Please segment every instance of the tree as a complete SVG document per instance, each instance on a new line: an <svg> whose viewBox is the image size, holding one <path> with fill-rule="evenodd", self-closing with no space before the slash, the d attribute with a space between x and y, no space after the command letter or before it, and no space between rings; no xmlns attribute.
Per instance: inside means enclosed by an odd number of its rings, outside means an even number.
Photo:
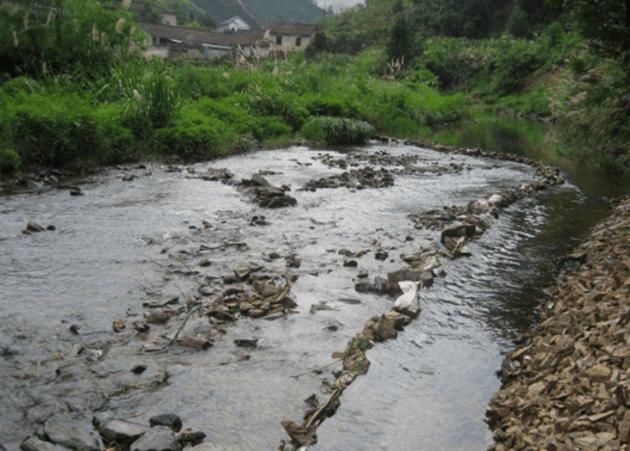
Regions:
<svg viewBox="0 0 630 451"><path fill-rule="evenodd" d="M618 56L624 54L626 59L630 58L630 0L566 0L564 7L575 15L585 36L601 42L608 53Z"/></svg>
<svg viewBox="0 0 630 451"><path fill-rule="evenodd" d="M410 29L410 25L406 18L404 10L400 2L395 6L394 11L398 13L392 27L387 45L387 54L390 59L394 60L403 61L407 63L413 58L413 34Z"/></svg>

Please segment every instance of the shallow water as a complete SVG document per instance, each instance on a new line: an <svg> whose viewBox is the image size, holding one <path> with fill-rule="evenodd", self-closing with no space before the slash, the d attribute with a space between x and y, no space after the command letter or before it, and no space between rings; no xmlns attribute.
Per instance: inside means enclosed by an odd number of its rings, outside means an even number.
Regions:
<svg viewBox="0 0 630 451"><path fill-rule="evenodd" d="M404 267L399 254L409 254L438 239L438 232L414 229L408 214L466 202L532 180L533 170L523 165L439 153L410 146L373 145L356 152L369 154L382 149L393 155L412 154L421 156L418 165L448 172L396 176L394 187L382 189L297 191L310 179L339 173L313 158L322 151L296 148L243 155L171 172L160 166L122 171L113 170L84 184L84 196L75 198L60 190L0 198L0 375L0 443L12 450L53 411L112 412L115 416L145 422L155 414L171 410L182 416L185 425L208 433L206 441L223 449L253 450L274 449L285 436L280 424L283 419L301 420L305 407L302 400L321 389L322 379L334 380L329 368L319 375L309 371L332 363L331 352L342 350L367 319L388 309L392 299L356 293L353 287L360 269L376 276ZM317 450L374 449L484 449L490 437L482 418L489 398L498 385L495 373L514 336L530 325L557 260L606 209L593 209L591 200L570 183L513 205L473 247L473 257L446 264L447 277L422 294L422 316L394 341L378 345L368 354L373 366L346 391L337 415L321 425ZM199 317L192 317L183 333L206 331L214 336L214 348L198 353L176 347L163 354L147 354L131 329L115 336L111 331L112 320L123 319L129 323L143 315L143 301L192 297L200 280L222 276L244 263L253 262L283 272L285 261L266 258L273 251L283 256L295 253L303 260L291 291L300 312L275 321L243 319L220 328ZM266 177L274 185L288 184L299 206L277 210L261 210L232 186L193 177L209 166L229 168L240 179L261 170L277 172ZM246 250L230 247L204 254L213 264L200 269L192 250L227 242L247 242ZM259 338L259 345L246 360L241 360L234 338ZM20 233L29 220L56 225L57 231L25 236ZM344 268L340 249L372 251L359 259L359 268ZM179 319L164 329L154 327L150 339L176 331ZM263 214L272 225L264 227L250 226L250 217ZM310 305L324 301L335 310L309 313ZM373 257L376 249L386 249L391 257L382 263ZM149 367L140 377L129 372L139 362ZM139 175L131 182L120 181L123 172ZM80 325L80 335L68 332L71 324ZM452 162L464 167L453 171Z"/></svg>

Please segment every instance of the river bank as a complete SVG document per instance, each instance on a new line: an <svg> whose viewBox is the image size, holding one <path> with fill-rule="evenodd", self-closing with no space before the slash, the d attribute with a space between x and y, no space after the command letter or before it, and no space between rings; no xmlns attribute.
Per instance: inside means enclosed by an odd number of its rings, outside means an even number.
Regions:
<svg viewBox="0 0 630 451"><path fill-rule="evenodd" d="M630 386L629 353L630 285L630 199L625 197L606 220L597 225L587 240L570 256L566 272L560 275L552 300L546 303L543 320L537 329L524 335L520 346L505 358L501 373L504 384L491 401L487 417L495 435L494 450L544 449L563 450L586 449L626 450L630 443Z"/></svg>

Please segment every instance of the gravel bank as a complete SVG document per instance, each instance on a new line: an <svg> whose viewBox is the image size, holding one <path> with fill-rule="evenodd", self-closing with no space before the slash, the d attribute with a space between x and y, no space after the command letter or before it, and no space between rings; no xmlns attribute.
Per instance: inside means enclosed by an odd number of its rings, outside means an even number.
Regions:
<svg viewBox="0 0 630 451"><path fill-rule="evenodd" d="M626 197L615 209L612 215L596 227L586 242L571 257L565 273L561 275L551 301L545 305L544 320L537 329L526 335L518 348L506 357L501 373L504 384L491 401L488 413L488 421L495 435L495 443L491 449L499 451L533 449L556 450L630 450L630 319L630 197Z"/></svg>

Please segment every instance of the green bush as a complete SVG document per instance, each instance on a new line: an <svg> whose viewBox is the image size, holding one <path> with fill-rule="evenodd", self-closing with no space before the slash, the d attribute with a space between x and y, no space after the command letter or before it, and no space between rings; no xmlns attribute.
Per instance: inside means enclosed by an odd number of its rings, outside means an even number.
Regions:
<svg viewBox="0 0 630 451"><path fill-rule="evenodd" d="M160 64L154 63L150 70L145 74L142 80L133 91L131 96L127 99L128 103L125 120L136 136L144 138L150 136L153 130L168 126L180 106L180 98L176 82L169 67Z"/></svg>
<svg viewBox="0 0 630 451"><path fill-rule="evenodd" d="M238 141L238 136L228 124L213 116L205 114L194 106L186 106L180 110L170 126L157 130L155 135L156 141L164 154L176 154L186 160L197 160L221 156L233 145Z"/></svg>
<svg viewBox="0 0 630 451"><path fill-rule="evenodd" d="M0 148L0 175L8 175L12 174L18 170L21 164L21 160L19 155L14 149L8 148Z"/></svg>
<svg viewBox="0 0 630 451"><path fill-rule="evenodd" d="M330 117L315 117L307 121L302 129L302 133L304 137L314 142L323 143L330 145L357 145L364 144L371 136L374 132L374 128L366 122L353 119Z"/></svg>

